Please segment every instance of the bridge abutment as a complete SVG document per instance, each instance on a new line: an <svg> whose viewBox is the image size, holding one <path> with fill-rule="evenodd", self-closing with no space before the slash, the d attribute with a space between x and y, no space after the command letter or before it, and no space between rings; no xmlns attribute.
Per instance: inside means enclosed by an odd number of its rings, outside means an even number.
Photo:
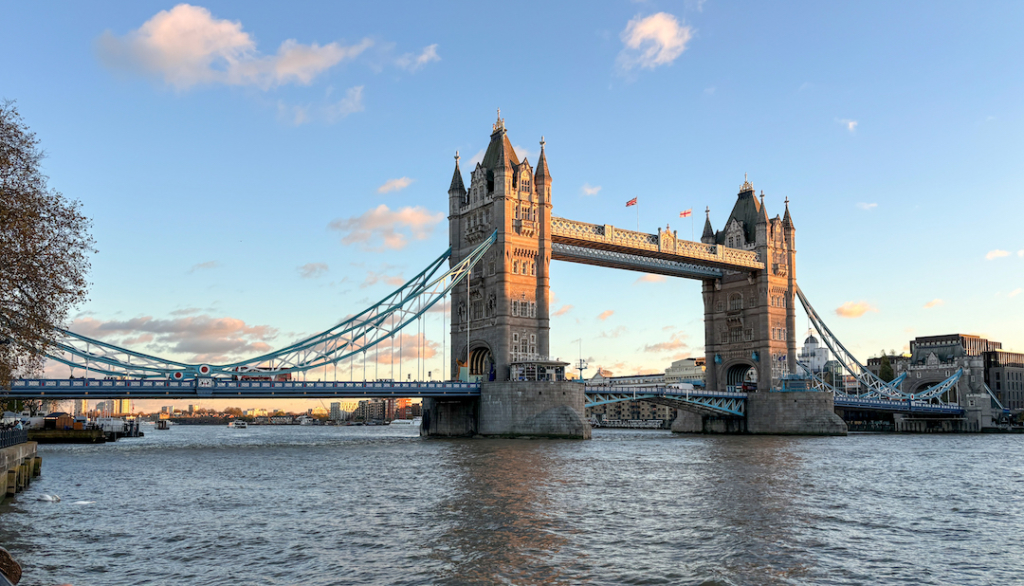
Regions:
<svg viewBox="0 0 1024 586"><path fill-rule="evenodd" d="M466 437L471 437L477 434L477 414L479 399L468 399L456 400L424 398L422 404L422 418L420 430L420 435L424 437L445 437L449 438Z"/></svg>
<svg viewBox="0 0 1024 586"><path fill-rule="evenodd" d="M571 439L591 439L591 429L585 417L585 386L571 381L547 382L543 381L515 382L504 382L484 383L481 390L479 435L490 437L537 437Z"/></svg>
<svg viewBox="0 0 1024 586"><path fill-rule="evenodd" d="M846 423L834 412L834 398L831 393L808 391L806 392L757 392L748 395L746 407L747 432L751 434L809 435L844 436L848 433Z"/></svg>
<svg viewBox="0 0 1024 586"><path fill-rule="evenodd" d="M585 393L584 386L579 383L538 381L520 382L482 382L480 399L458 400L424 399L420 435L426 437L468 437L590 439L592 430L584 415Z"/></svg>
<svg viewBox="0 0 1024 586"><path fill-rule="evenodd" d="M679 409L676 418L671 425L671 431L678 433L728 434L742 434L746 432L746 421L742 418L733 417L729 418L701 413L683 409Z"/></svg>

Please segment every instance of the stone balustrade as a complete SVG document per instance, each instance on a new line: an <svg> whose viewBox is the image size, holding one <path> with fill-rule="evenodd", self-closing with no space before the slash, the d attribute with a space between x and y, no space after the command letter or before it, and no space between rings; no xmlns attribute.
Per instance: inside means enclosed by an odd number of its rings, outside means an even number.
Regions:
<svg viewBox="0 0 1024 586"><path fill-rule="evenodd" d="M672 232L664 231L654 234L626 230L609 225L591 224L552 216L551 223L551 238L572 240L578 243L587 242L603 247L634 250L639 254L645 251L678 255L682 262L702 261L750 269L765 269L764 260L759 258L757 252L726 247L718 244L709 244L678 239Z"/></svg>

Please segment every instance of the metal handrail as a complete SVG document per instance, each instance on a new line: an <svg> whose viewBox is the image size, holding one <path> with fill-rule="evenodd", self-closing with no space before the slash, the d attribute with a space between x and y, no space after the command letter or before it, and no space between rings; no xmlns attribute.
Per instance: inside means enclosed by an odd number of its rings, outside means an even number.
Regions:
<svg viewBox="0 0 1024 586"><path fill-rule="evenodd" d="M9 447L28 442L28 435L27 430L12 429L0 431L0 449Z"/></svg>

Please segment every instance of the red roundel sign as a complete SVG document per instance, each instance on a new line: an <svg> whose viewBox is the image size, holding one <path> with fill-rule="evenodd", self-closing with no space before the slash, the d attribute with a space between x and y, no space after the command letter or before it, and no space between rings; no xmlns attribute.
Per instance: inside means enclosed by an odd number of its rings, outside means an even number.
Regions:
<svg viewBox="0 0 1024 586"><path fill-rule="evenodd" d="M206 365L201 365L199 368L199 373L203 375L206 375L210 374L211 370L210 366Z"/></svg>
<svg viewBox="0 0 1024 586"><path fill-rule="evenodd" d="M173 378L177 380L181 380L183 377L183 373L179 372L175 372L174 374L173 372Z"/></svg>

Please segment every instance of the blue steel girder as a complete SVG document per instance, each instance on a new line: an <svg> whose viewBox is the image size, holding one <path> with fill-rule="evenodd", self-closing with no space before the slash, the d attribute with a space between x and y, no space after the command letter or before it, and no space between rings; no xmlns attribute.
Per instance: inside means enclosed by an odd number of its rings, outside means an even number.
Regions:
<svg viewBox="0 0 1024 586"><path fill-rule="evenodd" d="M681 409L695 410L707 413L741 417L745 416L746 393L737 393L710 391L690 391L660 387L621 387L613 389L601 388L587 388L586 393L586 407L592 407L620 402L640 400Z"/></svg>
<svg viewBox="0 0 1024 586"><path fill-rule="evenodd" d="M551 249L552 259L635 271L687 278L698 279L721 278L725 272L721 269L653 257L643 256L601 249L554 242Z"/></svg>
<svg viewBox="0 0 1024 586"><path fill-rule="evenodd" d="M863 411L872 411L898 413L915 413L953 415L963 415L966 411L958 405L932 404L926 401L910 400L871 399L852 397L845 395L841 396L837 394L834 400L834 406L838 408L855 409Z"/></svg>
<svg viewBox="0 0 1024 586"><path fill-rule="evenodd" d="M455 266L442 273L442 268L451 255L450 249L436 259L424 270L379 302L329 329L270 353L243 361L223 365L189 364L137 352L61 329L60 337L52 343L52 350L46 356L55 361L99 375L182 379L208 376L229 377L251 373L272 377L329 366L361 353L394 336L402 329L419 319L465 278L497 238L495 231L469 255Z"/></svg>
<svg viewBox="0 0 1024 586"><path fill-rule="evenodd" d="M898 386L883 381L877 376L862 365L847 349L830 330L808 301L798 285L795 291L807 315L813 326L837 360L841 363L845 370L857 379L863 392L859 396L902 398L903 394Z"/></svg>
<svg viewBox="0 0 1024 586"><path fill-rule="evenodd" d="M90 379L19 379L12 381L10 393L5 393L5 398L25 400L32 399L58 400L81 399L189 399L352 398L408 397L413 398L454 398L477 397L481 394L479 383L417 381L413 382L301 382L279 381L233 381L209 378L199 378L180 381L141 379L108 380Z"/></svg>

